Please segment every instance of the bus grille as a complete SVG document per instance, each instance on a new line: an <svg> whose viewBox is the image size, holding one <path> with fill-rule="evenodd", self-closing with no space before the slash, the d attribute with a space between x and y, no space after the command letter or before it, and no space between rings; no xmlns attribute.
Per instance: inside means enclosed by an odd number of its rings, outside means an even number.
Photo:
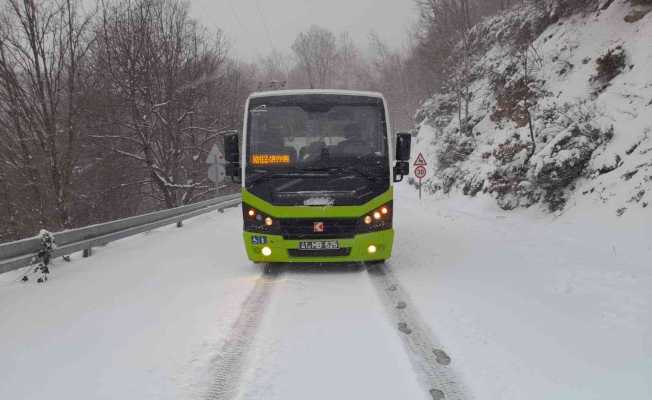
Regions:
<svg viewBox="0 0 652 400"><path fill-rule="evenodd" d="M342 248L341 249L313 250L288 249L288 253L290 257L344 257L350 255L352 249L348 248Z"/></svg>
<svg viewBox="0 0 652 400"><path fill-rule="evenodd" d="M284 239L289 240L318 239L353 238L356 232L357 219L280 219L281 232ZM324 222L324 232L314 232L314 224L318 222Z"/></svg>

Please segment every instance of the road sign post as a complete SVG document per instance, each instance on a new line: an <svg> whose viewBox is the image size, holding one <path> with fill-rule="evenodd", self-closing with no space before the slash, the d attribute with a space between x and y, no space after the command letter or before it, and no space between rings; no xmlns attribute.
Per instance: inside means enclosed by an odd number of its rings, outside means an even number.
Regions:
<svg viewBox="0 0 652 400"><path fill-rule="evenodd" d="M414 163L414 174L419 181L418 185L419 189L419 198L421 201L422 195L422 180L427 174L427 168L426 170L427 163L422 153L419 153L417 158Z"/></svg>

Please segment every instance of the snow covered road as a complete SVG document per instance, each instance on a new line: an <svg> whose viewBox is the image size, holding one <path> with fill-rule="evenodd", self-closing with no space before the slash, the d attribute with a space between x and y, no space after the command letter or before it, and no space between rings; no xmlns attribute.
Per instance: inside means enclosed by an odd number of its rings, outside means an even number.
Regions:
<svg viewBox="0 0 652 400"><path fill-rule="evenodd" d="M298 267L285 270L278 277L269 309L265 314L261 328L251 352L252 356L237 399L330 399L339 398L354 399L363 398L386 399L430 399L418 385L396 329L392 329L366 272L338 268L333 271Z"/></svg>
<svg viewBox="0 0 652 400"><path fill-rule="evenodd" d="M395 398L430 399L428 383L416 375L396 324L389 316L365 268L336 267L327 269L304 266L283 268L279 275L267 274L246 260L242 251L240 210L229 210L223 215L215 213L187 221L182 229L168 227L99 248L90 259L74 256L71 263L57 261L50 280L45 285L19 282L20 273L0 275L0 398L25 399L58 398L81 399L270 399Z"/></svg>
<svg viewBox="0 0 652 400"><path fill-rule="evenodd" d="M397 200L395 257L381 270L300 266L282 269L276 274L266 274L246 260L242 247L240 211L234 209L190 219L180 230L172 226L98 248L88 260L75 255L71 264L58 260L47 284L19 283L15 273L0 275L0 398L5 399L306 399L443 399L465 398L490 399L652 399L652 273L646 260L652 259L651 226L645 214L612 221L570 213L557 218L545 217L533 210L506 214L483 200L453 199L420 203L410 188L403 188Z"/></svg>
<svg viewBox="0 0 652 400"><path fill-rule="evenodd" d="M44 285L17 282L18 271L0 276L0 399L166 399L197 398L206 391L202 376L211 359L221 348L223 341L240 312L240 306L254 286L260 271L242 258L240 238L233 235L241 226L240 212L232 208L223 215L215 213L186 221L183 228L168 227L117 242L96 250L91 258L84 259L76 254L70 264L57 259L49 281ZM218 242L230 244L228 249L216 248Z"/></svg>

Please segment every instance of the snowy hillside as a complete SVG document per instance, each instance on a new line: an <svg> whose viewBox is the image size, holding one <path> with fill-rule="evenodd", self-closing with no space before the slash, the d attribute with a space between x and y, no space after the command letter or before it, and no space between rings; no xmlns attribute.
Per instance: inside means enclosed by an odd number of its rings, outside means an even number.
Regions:
<svg viewBox="0 0 652 400"><path fill-rule="evenodd" d="M481 192L492 195L503 209L540 205L551 211L569 210L573 208L597 208L614 215L647 215L652 197L652 85L652 2L637 0L618 0L599 4L564 17L556 16L557 10L534 5L518 7L503 15L489 19L473 29L470 35L472 54L469 78L468 117L463 102L453 89L443 89L424 104L417 114L419 125L416 148L428 155L435 170L424 182L424 188L431 193L446 193L457 191L473 196ZM524 46L524 32L532 35Z"/></svg>

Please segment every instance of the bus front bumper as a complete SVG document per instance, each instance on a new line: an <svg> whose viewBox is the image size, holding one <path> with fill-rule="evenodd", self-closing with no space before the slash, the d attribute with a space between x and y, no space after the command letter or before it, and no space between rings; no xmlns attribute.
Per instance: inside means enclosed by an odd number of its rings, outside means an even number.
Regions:
<svg viewBox="0 0 652 400"><path fill-rule="evenodd" d="M244 231L243 237L247 254L250 260L257 263L338 263L388 260L391 256L394 234L393 229L357 235L353 238L341 239L328 239L328 241L338 241L339 250L300 250L300 240L286 240L282 236L272 235L263 235Z"/></svg>

